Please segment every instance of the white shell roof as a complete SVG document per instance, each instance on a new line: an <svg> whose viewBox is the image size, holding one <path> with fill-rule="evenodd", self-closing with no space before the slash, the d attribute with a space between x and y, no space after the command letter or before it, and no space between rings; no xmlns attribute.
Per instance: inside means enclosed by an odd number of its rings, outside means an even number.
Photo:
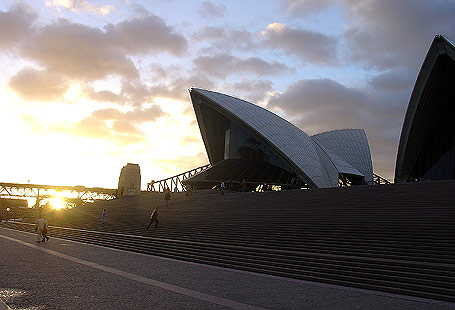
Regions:
<svg viewBox="0 0 455 310"><path fill-rule="evenodd" d="M371 184L373 177L373 171L370 151L367 138L363 129L342 129L323 133L312 136L311 139L314 141L324 149L335 165L340 173L359 175L363 175L367 184Z"/></svg>
<svg viewBox="0 0 455 310"><path fill-rule="evenodd" d="M368 185L372 183L373 171L368 141L365 132L361 129L346 129L327 132L315 135L311 137L291 123L271 112L263 108L249 102L223 94L201 89L193 88L191 89L209 99L220 108L238 120L261 136L291 164L309 181L313 182L318 187L332 187L338 185L338 173L363 176Z"/></svg>
<svg viewBox="0 0 455 310"><path fill-rule="evenodd" d="M227 112L232 114L246 125L254 130L284 155L286 159L290 162L319 187L327 187L331 186L324 168L313 143L307 134L292 124L273 113L263 108L243 100L226 95L196 88L191 89L197 92L212 100L216 104Z"/></svg>

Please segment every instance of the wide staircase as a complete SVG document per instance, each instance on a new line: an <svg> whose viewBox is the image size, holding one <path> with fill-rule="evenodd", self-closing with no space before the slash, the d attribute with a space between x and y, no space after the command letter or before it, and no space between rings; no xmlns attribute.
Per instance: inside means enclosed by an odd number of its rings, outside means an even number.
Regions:
<svg viewBox="0 0 455 310"><path fill-rule="evenodd" d="M172 194L170 206L164 206L163 194L150 193L103 202L70 210L44 211L51 225L50 234L54 236L103 245L145 253L286 277L414 296L451 302L455 302L455 181L434 182L340 188L302 190L256 193L232 193L221 196L215 191L199 191L188 197L182 193ZM148 218L154 207L159 205L160 225L147 231ZM31 231L34 226L20 223L4 223L0 226ZM101 212L105 207L108 220L104 225L100 224Z"/></svg>

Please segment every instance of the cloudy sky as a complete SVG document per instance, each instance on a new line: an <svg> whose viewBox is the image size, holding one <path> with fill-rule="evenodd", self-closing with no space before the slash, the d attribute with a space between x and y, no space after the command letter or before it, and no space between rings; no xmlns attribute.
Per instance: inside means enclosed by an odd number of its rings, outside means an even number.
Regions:
<svg viewBox="0 0 455 310"><path fill-rule="evenodd" d="M205 88L235 96L263 106L290 121L310 135L329 130L345 128L364 128L369 140L375 172L387 178L393 178L397 147L407 103L423 59L435 35L441 34L455 40L455 1L423 0L248 0L212 1L178 0L145 1L33 0L25 2L2 0L0 4L0 128L2 135L0 182L26 182L56 185L80 185L116 188L121 167L130 162L140 164L143 190L147 182L171 176L208 162L188 93L188 87Z"/></svg>

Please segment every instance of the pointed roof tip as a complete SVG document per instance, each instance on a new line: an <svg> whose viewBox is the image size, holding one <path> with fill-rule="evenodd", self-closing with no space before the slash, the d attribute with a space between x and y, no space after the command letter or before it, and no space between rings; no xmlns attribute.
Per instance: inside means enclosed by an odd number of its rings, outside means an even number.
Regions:
<svg viewBox="0 0 455 310"><path fill-rule="evenodd" d="M191 86L190 89L193 90L203 90L210 91L207 89L205 89L197 87Z"/></svg>
<svg viewBox="0 0 455 310"><path fill-rule="evenodd" d="M439 40L444 41L449 44L453 46L454 48L455 46L455 42L446 36L439 34L435 35L434 41L435 40Z"/></svg>
<svg viewBox="0 0 455 310"><path fill-rule="evenodd" d="M207 89L199 88L192 87L191 90L193 90L206 97L209 95L207 94L215 95L219 95L231 98L238 100L240 100L247 103L258 107L264 109L264 108L255 103L253 103L245 99L223 93L219 91L215 91ZM212 100L214 99L212 98L211 98Z"/></svg>
<svg viewBox="0 0 455 310"><path fill-rule="evenodd" d="M189 89L188 89L190 93L193 91L195 91L201 93L201 91L205 91L214 92L207 89L200 88L191 86Z"/></svg>

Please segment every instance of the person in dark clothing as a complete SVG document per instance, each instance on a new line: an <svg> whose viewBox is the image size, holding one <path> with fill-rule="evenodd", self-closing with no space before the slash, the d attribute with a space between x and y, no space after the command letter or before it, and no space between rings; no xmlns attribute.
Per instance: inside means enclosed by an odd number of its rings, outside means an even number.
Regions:
<svg viewBox="0 0 455 310"><path fill-rule="evenodd" d="M220 195L224 195L225 184L224 181L221 181L220 188L219 187Z"/></svg>
<svg viewBox="0 0 455 310"><path fill-rule="evenodd" d="M149 228L155 221L155 226L153 227L157 227L159 223L159 221L157 217L158 217L158 210L159 206L157 206L153 211L150 217L150 222L148 226L147 225L147 230L149 230Z"/></svg>
<svg viewBox="0 0 455 310"><path fill-rule="evenodd" d="M106 214L106 210L104 209L103 209L101 217L101 224L104 224L107 220Z"/></svg>

